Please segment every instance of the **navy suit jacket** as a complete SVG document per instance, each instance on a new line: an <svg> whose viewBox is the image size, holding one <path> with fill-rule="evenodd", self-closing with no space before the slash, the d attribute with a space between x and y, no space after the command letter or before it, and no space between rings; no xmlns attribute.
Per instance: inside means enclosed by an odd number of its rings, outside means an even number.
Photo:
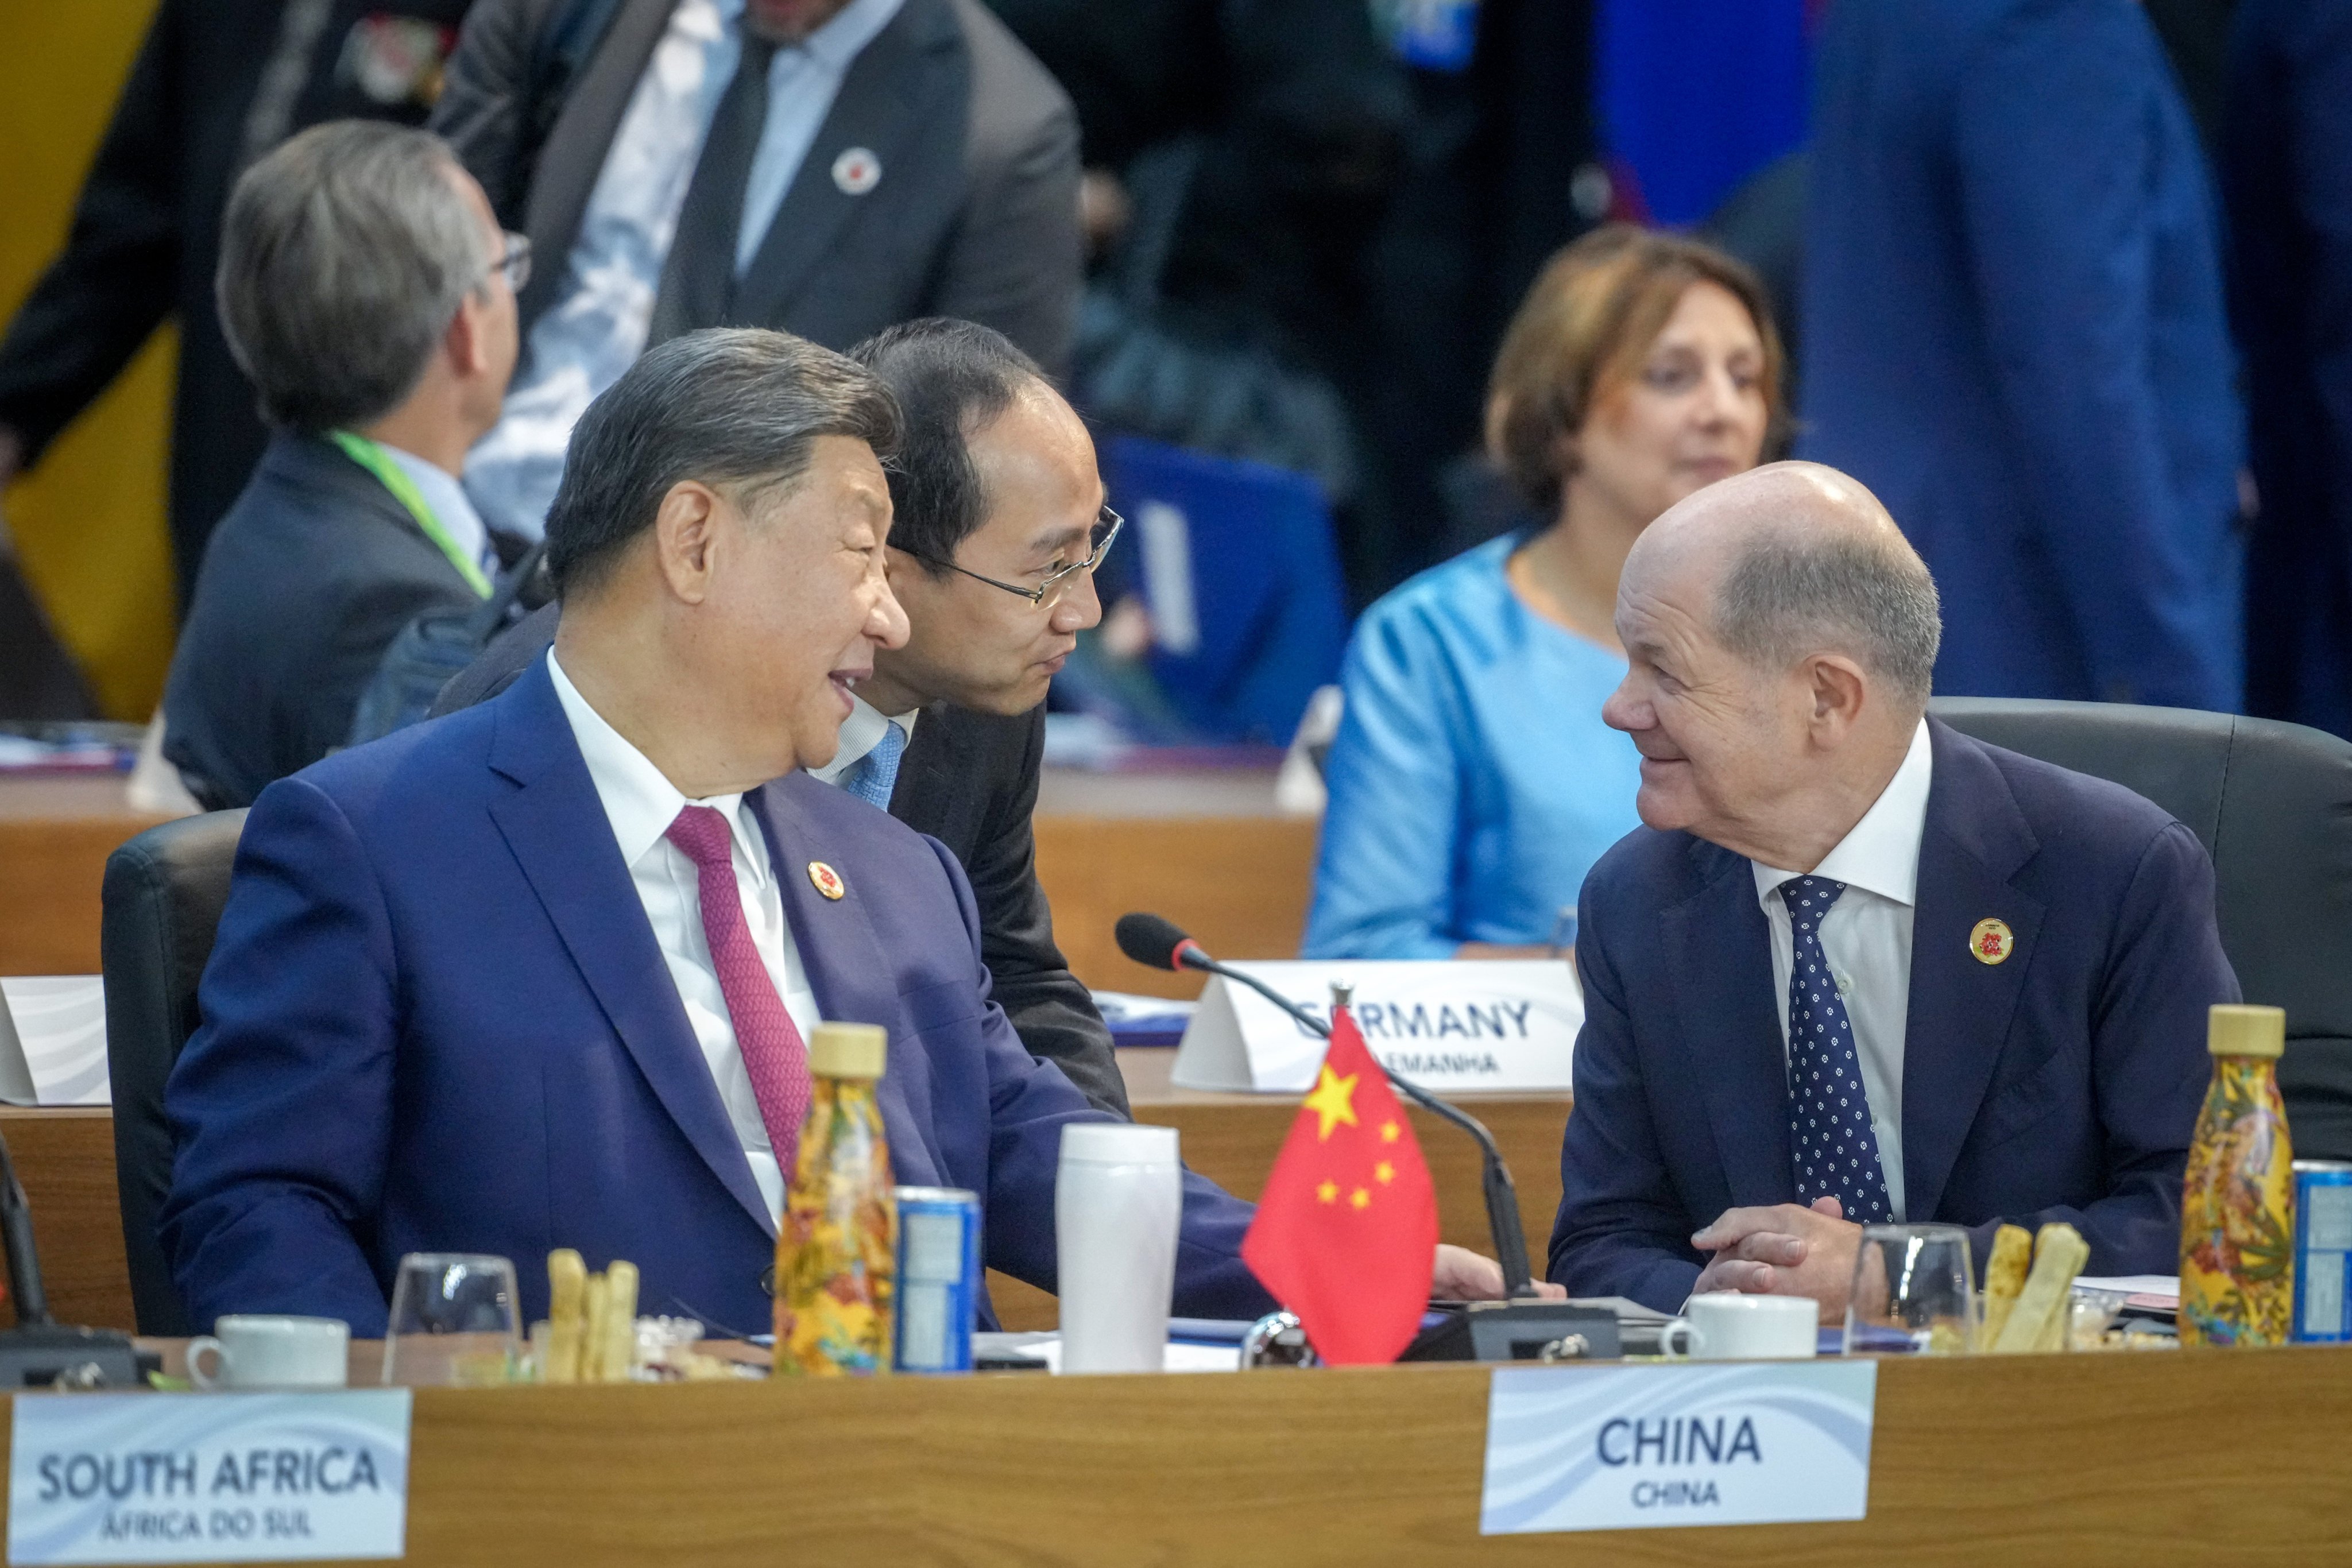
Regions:
<svg viewBox="0 0 2352 1568"><path fill-rule="evenodd" d="M1998 1223L2072 1222L2089 1242L2091 1274L2174 1273L2186 1152L2208 1082L2207 1008L2240 998L2217 932L2210 860L2189 830L2123 788L1979 743L1930 719L1933 773L1918 865L1901 1105L1906 1218L1970 1227L1979 1271ZM1551 1242L1549 1274L1578 1295L1622 1294L1669 1312L1685 1301L1703 1263L1689 1237L1730 1207L1794 1203L1786 1067L1768 926L1747 858L1693 836L1641 828L1613 847L1584 883L1577 956L1588 1011L1574 1053L1574 1101L1562 1153L1563 1200ZM1984 918L2002 919L2016 937L2011 957L1990 966L1972 956L1970 932Z"/></svg>
<svg viewBox="0 0 2352 1568"><path fill-rule="evenodd" d="M1874 489L1929 564L1943 598L1945 632L1935 686L1946 695L2084 698L2236 711L2242 688L2237 475L2242 435L2219 267L2215 206L2203 153L2154 31L2135 0L1838 0L1820 31L1807 220L1801 455L1847 470Z"/></svg>
<svg viewBox="0 0 2352 1568"><path fill-rule="evenodd" d="M346 743L360 696L375 675L389 645L410 622L425 612L470 610L481 602L454 565L381 481L322 437L282 434L273 443L205 549L204 568L172 662L165 696L165 755L209 809L249 806L267 785L316 761Z"/></svg>
<svg viewBox="0 0 2352 1568"><path fill-rule="evenodd" d="M362 1336L383 1333L394 1267L410 1250L485 1251L515 1260L526 1312L546 1313L545 1253L577 1247L593 1269L625 1257L641 1268L643 1310L693 1316L723 1330L762 1332L772 1313L761 1282L775 1235L543 664L494 701L338 755L265 790L247 821L201 999L203 1019L165 1089L177 1154L160 1237L194 1322L253 1312L331 1315ZM1057 1069L1032 1059L990 998L971 895L951 854L855 797L795 773L755 796L790 924L824 1018L884 1025L890 1040L879 1104L898 1181L969 1188L982 1195L986 1263L1051 1291L1056 1281L1053 1193L1063 1124L1101 1119ZM1189 1176L1174 1294L1179 1313L1246 1319L1273 1306L1238 1257L1251 1207ZM840 901L819 897L803 868L822 859L847 883Z"/></svg>

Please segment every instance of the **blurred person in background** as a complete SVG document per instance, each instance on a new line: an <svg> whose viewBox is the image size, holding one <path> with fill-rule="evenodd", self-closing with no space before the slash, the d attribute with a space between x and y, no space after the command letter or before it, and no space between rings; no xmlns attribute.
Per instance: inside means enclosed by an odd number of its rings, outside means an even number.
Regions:
<svg viewBox="0 0 2352 1568"><path fill-rule="evenodd" d="M1570 246L1542 272L1507 334L1494 371L1486 413L1487 451L1544 523L1493 540L1416 577L1370 608L1355 629L1343 669L1344 715L1327 763L1328 801L1306 956L1387 959L1539 956L1564 943L1561 924L1593 862L1635 825L1640 759L1628 740L1601 723L1600 706L1627 669L1612 622L1619 572L1633 542L1659 513L1708 484L1754 466L1781 439L1780 347L1762 287L1742 265L1696 241L1612 225Z"/></svg>
<svg viewBox="0 0 2352 1568"><path fill-rule="evenodd" d="M1264 462L1316 478L1330 502L1350 583L1365 603L1402 575L1388 570L1393 516L1381 465L1366 449L1365 415L1383 386L1370 293L1370 250L1397 174L1412 105L1402 69L1376 34L1367 0L991 0L992 6L1066 88L1078 112L1088 235L1098 255L1082 310L1070 383L1073 400L1098 424L1216 455Z"/></svg>
<svg viewBox="0 0 2352 1568"><path fill-rule="evenodd" d="M170 464L170 528L179 606L186 612L207 537L238 495L269 438L221 329L213 296L223 208L236 175L297 129L331 120L365 118L419 124L440 92L444 63L469 0L163 0L154 15L80 194L68 239L0 340L0 486L37 462L52 441L104 391L168 315L178 322L180 340Z"/></svg>
<svg viewBox="0 0 2352 1568"><path fill-rule="evenodd" d="M2244 0L2236 34L2223 173L2230 211L2231 304L2246 369L2252 471L2261 505L2248 562L2248 707L2254 714L2314 725L2352 738L2352 9L2338 0Z"/></svg>
<svg viewBox="0 0 2352 1568"><path fill-rule="evenodd" d="M410 128L343 120L302 131L239 179L224 216L218 303L226 337L277 434L245 491L212 537L166 688L164 754L208 809L247 805L267 787L344 744L358 700L395 635L423 612L478 606L501 562L498 546L457 481L466 451L496 419L517 354L515 289L529 278L527 241L500 232L481 191L436 136Z"/></svg>
<svg viewBox="0 0 2352 1568"><path fill-rule="evenodd" d="M1878 494L1928 563L1943 593L1944 632L1935 686L1947 694L2136 702L2234 712L2243 696L2239 465L2243 439L2221 287L2216 217L2205 159L2157 37L2138 5L2110 0L1843 0L1828 9L1820 35L1806 246L1804 455L1851 473Z"/></svg>
<svg viewBox="0 0 2352 1568"><path fill-rule="evenodd" d="M432 126L446 136L507 225L528 235L544 266L520 301L525 355L503 418L468 460L467 484L489 518L536 538L562 476L566 435L583 409L647 347L698 327L753 325L782 329L839 350L893 323L925 316L958 316L995 327L1054 372L1066 361L1080 287L1077 134L1068 101L1052 78L977 0L486 0L470 17Z"/></svg>

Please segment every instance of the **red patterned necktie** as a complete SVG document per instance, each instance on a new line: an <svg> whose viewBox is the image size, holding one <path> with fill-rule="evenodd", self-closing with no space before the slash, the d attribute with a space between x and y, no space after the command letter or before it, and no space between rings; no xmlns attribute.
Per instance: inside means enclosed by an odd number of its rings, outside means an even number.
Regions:
<svg viewBox="0 0 2352 1568"><path fill-rule="evenodd" d="M763 1124L788 1184L793 1171L798 1134L810 1107L811 1091L805 1044L777 991L749 929L732 862L731 837L725 816L714 808L689 805L683 808L665 835L698 867L701 917L707 943Z"/></svg>

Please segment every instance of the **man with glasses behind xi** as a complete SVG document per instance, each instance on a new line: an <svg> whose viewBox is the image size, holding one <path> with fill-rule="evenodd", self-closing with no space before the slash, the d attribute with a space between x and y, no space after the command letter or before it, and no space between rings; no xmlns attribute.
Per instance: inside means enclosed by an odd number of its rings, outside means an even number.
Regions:
<svg viewBox="0 0 2352 1568"><path fill-rule="evenodd" d="M935 318L892 327L850 351L894 392L903 409L906 434L887 476L893 507L887 576L911 629L902 649L877 648L874 674L857 688L834 758L813 776L866 799L946 845L962 865L973 890L993 995L1032 1055L1055 1062L1094 1105L1124 1116L1129 1107L1107 1028L1054 942L1050 908L1035 876L1032 822L1042 757L1046 688L1083 631L1101 619L1091 570L1116 538L1121 520L1108 506L1086 425L1025 354L992 328ZM506 632L445 691L434 712L446 713L496 695L544 654L558 615L552 604Z"/></svg>

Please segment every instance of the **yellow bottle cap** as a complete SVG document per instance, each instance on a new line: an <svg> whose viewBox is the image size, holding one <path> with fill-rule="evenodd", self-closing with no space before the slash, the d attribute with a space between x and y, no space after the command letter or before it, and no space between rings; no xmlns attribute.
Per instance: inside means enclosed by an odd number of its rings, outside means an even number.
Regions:
<svg viewBox="0 0 2352 1568"><path fill-rule="evenodd" d="M814 1074L840 1079L877 1080L883 1075L887 1061L887 1031L880 1026L849 1023L820 1023L813 1030L808 1043L810 1070Z"/></svg>
<svg viewBox="0 0 2352 1568"><path fill-rule="evenodd" d="M2281 1057L2284 1049L2284 1009L2267 1006L2220 1004L2211 1007L2209 1015L2209 1052L2214 1056Z"/></svg>

